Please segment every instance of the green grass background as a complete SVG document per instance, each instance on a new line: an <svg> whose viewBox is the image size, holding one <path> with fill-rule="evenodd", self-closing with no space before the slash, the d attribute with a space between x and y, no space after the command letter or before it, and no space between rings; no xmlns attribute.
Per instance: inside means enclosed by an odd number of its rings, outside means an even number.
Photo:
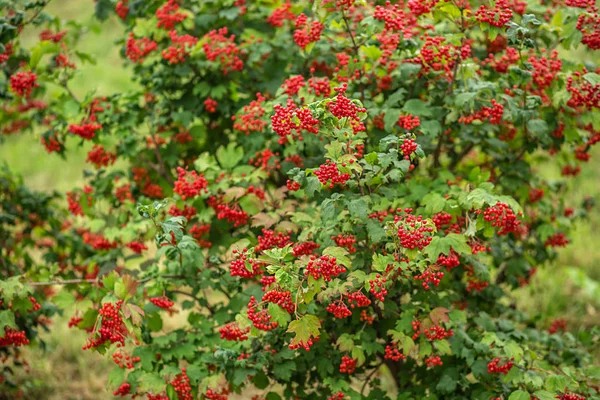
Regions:
<svg viewBox="0 0 600 400"><path fill-rule="evenodd" d="M567 319L571 328L590 326L600 319L600 247L596 242L600 236L600 211L594 210L587 221L578 224L573 236L571 245L561 250L557 262L538 271L531 284L517 291L516 295L520 309L533 315L542 315L548 319L561 317ZM26 399L108 399L112 397L105 387L108 372L114 364L110 360L89 351L81 351L87 335L67 328L68 315L55 319L49 333L42 334L49 346L46 352L36 349L25 349L25 356L30 362L30 372L18 375ZM120 92L133 88L132 71L122 63L115 41L123 37L123 28L115 18L101 23L92 18L94 3L90 0L56 0L48 7L51 14L60 16L65 20L76 20L91 28L79 45L80 49L95 56L98 62L94 65L88 64L78 67L78 75L70 85L75 94L82 97L87 91L96 90L99 95ZM36 189L65 191L82 183L82 172L85 166L86 148L78 148L75 142L69 143L68 159L64 160L54 155L48 155L35 134L9 136L0 146L0 162L5 161L17 172L22 175L29 186ZM573 206L578 206L586 195L600 200L600 146L596 146L590 162L584 166L581 174L573 180L567 203ZM560 171L549 163L537 172L550 178L559 176ZM36 31L24 32L25 42L36 40Z"/></svg>

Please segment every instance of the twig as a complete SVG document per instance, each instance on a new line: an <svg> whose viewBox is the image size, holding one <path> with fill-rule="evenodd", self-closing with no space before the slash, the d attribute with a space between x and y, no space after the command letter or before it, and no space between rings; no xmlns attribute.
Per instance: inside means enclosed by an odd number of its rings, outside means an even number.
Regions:
<svg viewBox="0 0 600 400"><path fill-rule="evenodd" d="M365 390L369 382L382 365L383 365L384 361L382 360L371 372L367 377L364 382L360 393L362 399L364 391Z"/></svg>

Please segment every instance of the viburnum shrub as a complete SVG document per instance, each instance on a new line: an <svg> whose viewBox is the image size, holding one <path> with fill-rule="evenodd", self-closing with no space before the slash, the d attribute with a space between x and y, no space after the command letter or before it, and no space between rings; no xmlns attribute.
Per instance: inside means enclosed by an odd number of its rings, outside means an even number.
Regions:
<svg viewBox="0 0 600 400"><path fill-rule="evenodd" d="M3 1L0 58L1 131L5 135L30 131L52 156L69 157L67 144L87 144L85 184L61 195L31 192L5 168L0 175L0 353L14 364L22 363L20 347L38 343L37 333L57 312L70 318L69 327L88 332L81 349L105 353L116 362L107 382L112 394L151 399L225 399L239 393L241 398L290 399L598 399L600 369L593 366L590 350L599 338L599 330L577 332L565 322L520 313L511 293L556 258L556 248L568 245L571 228L593 208L593 199L575 205L564 201L570 180L583 168L600 136L600 74L592 63L581 64L574 55L600 48L600 17L593 1L447 0L376 2L353 0L276 1L96 0L96 14L101 19L115 13L126 29L117 45L139 88L122 94L76 96L70 81L91 58L76 46L84 27L44 13L43 2ZM538 173L541 163L557 165L563 176L549 181ZM39 41L26 48L19 35L39 26ZM14 389L10 369L3 369L2 393Z"/></svg>

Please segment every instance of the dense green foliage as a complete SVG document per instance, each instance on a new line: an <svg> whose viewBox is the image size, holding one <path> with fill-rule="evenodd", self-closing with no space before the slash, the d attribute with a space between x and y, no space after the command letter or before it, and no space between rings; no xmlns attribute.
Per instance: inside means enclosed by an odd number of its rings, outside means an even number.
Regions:
<svg viewBox="0 0 600 400"><path fill-rule="evenodd" d="M600 368L592 366L589 350L598 340L600 330L572 332L561 322L534 319L517 311L511 293L556 257L555 248L567 245L573 224L593 207L593 198L581 204L564 204L565 191L600 138L600 75L557 52L582 47L595 51L600 21L592 1L553 2L434 0L389 4L350 0L283 3L270 1L97 1L97 18L117 12L128 32L120 43L124 58L133 64L140 91L78 98L69 85L79 64L94 61L76 47L85 27L43 13L44 2L7 1L0 22L0 85L2 134L32 130L52 156L68 157L64 143L93 141L85 186L68 192L65 198L31 192L5 168L0 176L0 323L0 352L19 363L19 346L36 343L36 334L54 313L72 314L70 326L90 332L84 350L110 354L116 364L108 383L115 395L142 395L150 399L226 399L229 393L242 393L243 398L326 398L597 399ZM18 34L28 23L48 28L31 48L22 47ZM563 178L551 182L536 175L536 167L547 158L562 168ZM2 391L13 391L10 369L4 370ZM176 327L165 322L173 312L187 315Z"/></svg>

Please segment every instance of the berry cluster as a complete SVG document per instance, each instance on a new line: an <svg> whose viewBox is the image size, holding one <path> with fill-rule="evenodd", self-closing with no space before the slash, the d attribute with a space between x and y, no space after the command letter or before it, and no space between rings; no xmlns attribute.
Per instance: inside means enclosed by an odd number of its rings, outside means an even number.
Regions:
<svg viewBox="0 0 600 400"><path fill-rule="evenodd" d="M459 266L460 264L460 257L458 253L452 249L448 255L441 254L438 258L437 263L445 267L449 271Z"/></svg>
<svg viewBox="0 0 600 400"><path fill-rule="evenodd" d="M333 236L331 237L339 247L343 247L347 249L351 254L356 252L357 251L354 245L356 242L356 237L352 235L346 235L338 234L337 236Z"/></svg>
<svg viewBox="0 0 600 400"><path fill-rule="evenodd" d="M243 70L243 62L240 58L240 50L234 41L236 36L234 34L228 36L228 27L223 27L218 30L214 30L210 32L203 37L203 43L202 47L206 56L209 61L218 61L221 66L223 74L226 75L230 72Z"/></svg>
<svg viewBox="0 0 600 400"><path fill-rule="evenodd" d="M135 39L133 33L130 33L129 37L126 43L126 55L132 62L137 63L141 63L148 54L157 49L157 43L148 38L144 37L140 39Z"/></svg>
<svg viewBox="0 0 600 400"><path fill-rule="evenodd" d="M428 368L432 368L436 366L442 366L443 364L440 357L438 356L431 356L425 359L425 364L426 364Z"/></svg>
<svg viewBox="0 0 600 400"><path fill-rule="evenodd" d="M301 348L302 348L306 351L309 351L312 346L315 342L319 341L319 337L310 337L308 340L304 341L299 341L298 343L294 344L290 343L289 348L289 349L294 350Z"/></svg>
<svg viewBox="0 0 600 400"><path fill-rule="evenodd" d="M295 43L303 50L311 43L319 41L324 27L325 26L318 21L313 21L309 26L307 16L302 13L296 18L295 25L296 30L295 30L293 35Z"/></svg>
<svg viewBox="0 0 600 400"><path fill-rule="evenodd" d="M422 285L425 290L429 290L431 282L435 286L439 286L440 283L445 273L441 271L437 271L432 268L428 268L427 270L420 274L414 276L414 279L418 281L422 281Z"/></svg>
<svg viewBox="0 0 600 400"><path fill-rule="evenodd" d="M495 358L490 362L488 363L487 367L488 373L493 374L508 374L508 373L513 366L515 364L511 361L507 361L502 365L498 364L501 362L500 358Z"/></svg>
<svg viewBox="0 0 600 400"><path fill-rule="evenodd" d="M0 338L0 347L9 347L7 346L19 347L24 345L28 345L30 343L26 336L24 331L18 331L12 328L6 327L4 329L4 336Z"/></svg>
<svg viewBox="0 0 600 400"><path fill-rule="evenodd" d="M346 268L342 265L337 264L337 261L335 257L324 255L318 258L314 255L310 257L310 258L305 270L305 275L312 275L314 279L318 279L323 278L326 282L331 280L334 277L342 273L346 272Z"/></svg>
<svg viewBox="0 0 600 400"><path fill-rule="evenodd" d="M275 112L271 117L272 128L275 133L280 136L279 144L286 144L289 136L297 140L303 140L302 131L307 131L317 135L319 132L319 120L313 117L312 112L307 108L298 108L295 104L292 99L288 99L286 106L276 104L273 108Z"/></svg>
<svg viewBox="0 0 600 400"><path fill-rule="evenodd" d="M301 184L295 181L289 180L287 180L286 185L288 189L289 190L293 192L296 191L300 190L301 186Z"/></svg>
<svg viewBox="0 0 600 400"><path fill-rule="evenodd" d="M226 204L216 204L214 207L217 213L217 220L225 219L229 222L234 224L234 227L238 227L247 224L249 219L249 215L245 212L239 209L233 208Z"/></svg>
<svg viewBox="0 0 600 400"><path fill-rule="evenodd" d="M205 98L204 104L206 111L210 113L214 113L217 111L217 107L218 105L217 101L209 97L206 100Z"/></svg>
<svg viewBox="0 0 600 400"><path fill-rule="evenodd" d="M170 30L174 28L176 24L180 23L187 18L187 15L183 13L176 11L180 8L176 0L169 0L158 9L157 8L156 14L157 20L158 18L157 28L161 29Z"/></svg>
<svg viewBox="0 0 600 400"><path fill-rule="evenodd" d="M314 251L320 247L320 245L316 243L311 241L307 241L307 242L300 243L294 246L292 250L292 253L294 257L299 257L303 255L312 255Z"/></svg>
<svg viewBox="0 0 600 400"><path fill-rule="evenodd" d="M412 130L420 126L420 120L418 116L414 116L409 114L408 115L400 116L397 122L397 125L403 129L411 131Z"/></svg>
<svg viewBox="0 0 600 400"><path fill-rule="evenodd" d="M365 295L363 294L361 290L358 290L358 291L351 293L348 294L347 297L348 304L350 305L350 308L361 307L367 307L371 304L371 300Z"/></svg>
<svg viewBox="0 0 600 400"><path fill-rule="evenodd" d="M476 279L470 278L472 279L468 279L468 284L466 288L467 293L468 292L472 292L473 291L480 292L485 288L489 286L489 284L487 281L483 281Z"/></svg>
<svg viewBox="0 0 600 400"><path fill-rule="evenodd" d="M415 216L411 214L406 214L401 216L396 216L395 220L398 224L398 236L400 240L400 245L404 248L412 250L417 248L421 250L430 244L434 230L430 223L421 216Z"/></svg>
<svg viewBox="0 0 600 400"><path fill-rule="evenodd" d="M88 152L86 162L93 164L97 168L106 167L113 164L117 158L116 154L106 151L102 145L95 144L92 149Z"/></svg>
<svg viewBox="0 0 600 400"><path fill-rule="evenodd" d="M174 389L177 394L178 400L193 400L192 389L191 384L190 386L190 381L186 373L186 368L182 368L181 373L176 376L170 383Z"/></svg>
<svg viewBox="0 0 600 400"><path fill-rule="evenodd" d="M285 291L281 292L276 290L270 290L263 295L262 301L268 303L273 303L278 305L290 314L294 314L296 307L294 301L292 300L291 291Z"/></svg>
<svg viewBox="0 0 600 400"><path fill-rule="evenodd" d="M126 369L132 369L136 366L134 364L141 361L141 357L133 357L121 349L118 349L114 354L113 352L112 358L115 364L119 365L119 368Z"/></svg>
<svg viewBox="0 0 600 400"><path fill-rule="evenodd" d="M345 395L341 392L337 392L328 398L328 400L343 400L345 399Z"/></svg>
<svg viewBox="0 0 600 400"><path fill-rule="evenodd" d="M567 323L565 319L555 319L551 324L551 325L548 330L550 334L553 334L560 331L564 333L567 329Z"/></svg>
<svg viewBox="0 0 600 400"><path fill-rule="evenodd" d="M99 124L95 123L85 123L80 125L72 124L69 125L68 130L69 132L82 138L86 140L90 140L95 137L95 133L103 127Z"/></svg>
<svg viewBox="0 0 600 400"><path fill-rule="evenodd" d="M388 359L393 361L406 360L406 355L402 354L398 347L397 343L393 343L392 345L386 345L384 356L384 359Z"/></svg>
<svg viewBox="0 0 600 400"><path fill-rule="evenodd" d="M564 233L556 233L551 236L545 241L544 245L548 247L565 247L570 242L568 238L567 239Z"/></svg>
<svg viewBox="0 0 600 400"><path fill-rule="evenodd" d="M328 305L326 309L329 312L334 315L335 318L342 319L346 318L352 315L352 312L344 302L340 300L340 301L335 302Z"/></svg>
<svg viewBox="0 0 600 400"><path fill-rule="evenodd" d="M274 27L282 27L287 19L289 21L294 21L296 18L295 14L291 11L292 5L288 2L283 4L275 9L273 11L267 18L267 23Z"/></svg>
<svg viewBox="0 0 600 400"><path fill-rule="evenodd" d="M357 362L357 360L347 356L343 356L342 358L342 362L339 369L340 373L342 373L353 374L356 368Z"/></svg>
<svg viewBox="0 0 600 400"><path fill-rule="evenodd" d="M178 36L176 31L173 30L168 33L172 43L167 49L163 50L161 54L163 58L169 62L169 64L176 64L183 63L188 55L192 47L198 42L197 38L187 34Z"/></svg>
<svg viewBox="0 0 600 400"><path fill-rule="evenodd" d="M493 98L491 101L492 105L491 107L484 107L475 113L468 116L464 116L459 119L459 122L465 124L469 124L476 120L489 120L489 124L497 125L501 123L504 110L504 106L496 102Z"/></svg>
<svg viewBox="0 0 600 400"><path fill-rule="evenodd" d="M11 76L10 77L10 87L13 92L17 95L23 97L29 97L31 93L34 88L40 86L36 82L37 78L36 74L28 71L23 72L18 72Z"/></svg>
<svg viewBox="0 0 600 400"><path fill-rule="evenodd" d="M366 113L366 109L363 107L359 107L356 103L344 95L347 89L347 84L344 84L340 87L333 88L338 93L332 102L328 103L328 108L332 115L333 115L339 119L343 118L347 118L356 121L361 121L359 114Z"/></svg>
<svg viewBox="0 0 600 400"><path fill-rule="evenodd" d="M158 297L150 298L150 302L157 306L158 307L164 309L170 309L175 303L171 300L165 296L160 296L162 297Z"/></svg>
<svg viewBox="0 0 600 400"><path fill-rule="evenodd" d="M249 327L242 329L237 322L231 322L219 328L220 338L230 341L244 341L248 339L248 334L250 331Z"/></svg>
<svg viewBox="0 0 600 400"><path fill-rule="evenodd" d="M262 106L262 103L266 100L260 93L256 94L257 99L242 108L241 114L237 116L232 116L233 122L234 120L233 129L240 131L248 135L252 132L262 132L267 124L262 118L266 111Z"/></svg>
<svg viewBox="0 0 600 400"><path fill-rule="evenodd" d="M442 340L449 337L453 336L454 332L450 329L447 330L441 326L437 325L436 325L429 328L424 331L425 336L430 340Z"/></svg>
<svg viewBox="0 0 600 400"><path fill-rule="evenodd" d="M494 8L489 8L489 6L481 5L475 15L476 19L481 22L486 23L492 26L500 28L507 24L511 19L513 15L512 11L506 0L496 0Z"/></svg>
<svg viewBox="0 0 600 400"><path fill-rule="evenodd" d="M207 389L207 390L204 397L209 400L227 400L228 398L229 390L228 388L224 388L219 392L214 391L210 389Z"/></svg>
<svg viewBox="0 0 600 400"><path fill-rule="evenodd" d="M410 158L411 154L415 152L418 148L418 144L416 143L415 139L405 139L401 145L400 147L404 156L405 161L406 160L410 160Z"/></svg>
<svg viewBox="0 0 600 400"><path fill-rule="evenodd" d="M349 173L340 173L336 163L327 160L325 164L320 165L318 169L314 171L315 174L319 180L323 185L327 185L332 189L336 183L343 185L347 184L346 183L351 177Z"/></svg>
<svg viewBox="0 0 600 400"><path fill-rule="evenodd" d="M126 383L122 383L113 393L114 396L126 396L130 394L131 385L130 384L125 382Z"/></svg>
<svg viewBox="0 0 600 400"><path fill-rule="evenodd" d="M252 278L261 274L261 267L263 265L256 260L248 257L248 250L245 248L240 251L236 249L233 251L233 255L237 258L230 263L230 276L238 276L244 278Z"/></svg>
<svg viewBox="0 0 600 400"><path fill-rule="evenodd" d="M276 248L282 248L289 244L291 244L289 232L285 234L281 232L277 232L263 228L262 231L262 235L258 236L258 243L255 248L255 252L258 253L269 249Z"/></svg>
<svg viewBox="0 0 600 400"><path fill-rule="evenodd" d="M203 192L207 192L208 181L203 176L197 174L195 170L190 172L178 166L177 170L178 174L178 180L174 184L174 192L179 194L183 200L184 200L198 196Z"/></svg>
<svg viewBox="0 0 600 400"><path fill-rule="evenodd" d="M196 216L197 212L196 208L192 206L184 205L184 206L183 210L179 208L175 205L173 205L169 208L168 213L173 216L181 216L185 217L187 221L189 221Z"/></svg>
<svg viewBox="0 0 600 400"><path fill-rule="evenodd" d="M277 328L278 324L277 322L271 321L271 316L266 309L262 309L258 310L258 305L254 296L252 296L248 304L248 318L253 322L253 326L260 330L269 331Z"/></svg>
<svg viewBox="0 0 600 400"><path fill-rule="evenodd" d="M382 302L386 301L385 300L385 296L387 296L388 292L385 286L387 280L378 273L375 278L376 279L369 280L370 293L377 299Z"/></svg>
<svg viewBox="0 0 600 400"><path fill-rule="evenodd" d="M493 227L499 227L498 235L506 235L511 232L517 232L518 229L521 223L508 204L500 202L486 209L483 213L483 217L486 222L490 222ZM478 215L481 210L477 210Z"/></svg>
<svg viewBox="0 0 600 400"><path fill-rule="evenodd" d="M113 304L108 302L103 304L102 308L98 312L101 319L101 326L96 332L100 335L95 338L89 338L87 344L82 348L87 349L99 347L107 342L116 343L122 346L126 342L123 333L125 329L120 313L120 312L123 301L119 300Z"/></svg>

